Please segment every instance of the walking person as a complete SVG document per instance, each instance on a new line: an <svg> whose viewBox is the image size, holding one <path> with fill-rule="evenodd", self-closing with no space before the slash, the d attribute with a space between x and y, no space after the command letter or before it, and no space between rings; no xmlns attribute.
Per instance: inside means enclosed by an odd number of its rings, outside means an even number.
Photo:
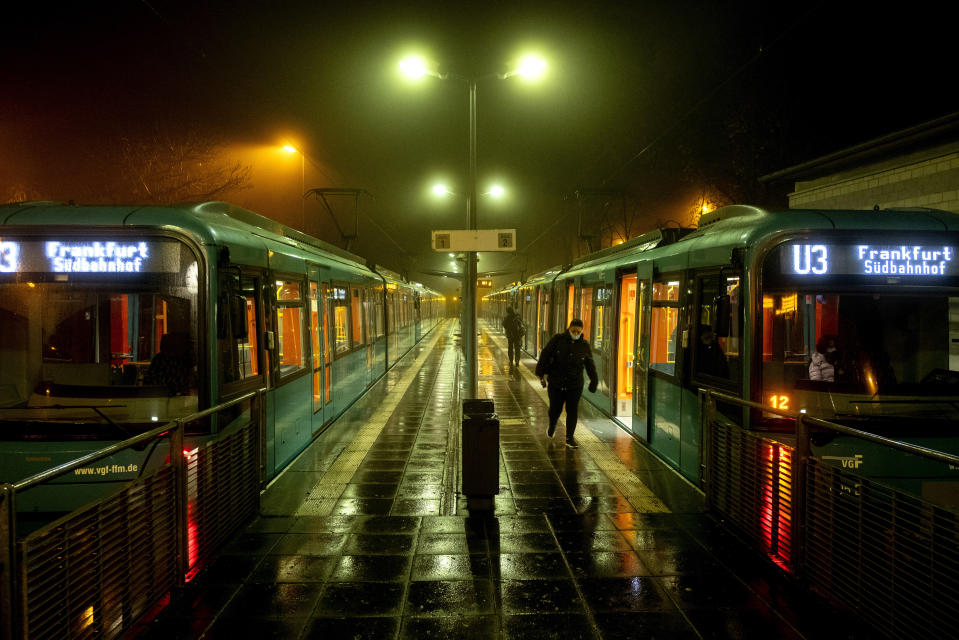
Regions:
<svg viewBox="0 0 959 640"><path fill-rule="evenodd" d="M596 391L598 378L589 343L583 338L583 322L579 319L573 319L566 331L553 336L541 352L535 371L543 386L548 388L549 404L549 423L547 433L548 438L553 438L559 417L564 405L566 409L566 446L572 449L579 448L573 437L578 419L578 406L584 384L583 370L585 369L590 381L588 389L591 393Z"/></svg>
<svg viewBox="0 0 959 640"><path fill-rule="evenodd" d="M512 307L507 307L507 311L502 323L508 343L508 355L510 367L519 367L520 353L521 342L525 333L525 327L519 315L515 313Z"/></svg>

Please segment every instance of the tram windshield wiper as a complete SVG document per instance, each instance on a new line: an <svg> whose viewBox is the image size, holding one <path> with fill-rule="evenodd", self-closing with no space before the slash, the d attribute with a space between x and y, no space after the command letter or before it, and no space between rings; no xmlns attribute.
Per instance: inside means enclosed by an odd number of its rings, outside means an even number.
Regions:
<svg viewBox="0 0 959 640"><path fill-rule="evenodd" d="M132 437L134 433L113 420L101 411L101 409L108 408L126 408L126 405L73 405L51 404L53 405L13 407L1 407L0 411L9 410L57 410L59 411L71 409L89 409L93 411L105 421L119 432L125 437Z"/></svg>

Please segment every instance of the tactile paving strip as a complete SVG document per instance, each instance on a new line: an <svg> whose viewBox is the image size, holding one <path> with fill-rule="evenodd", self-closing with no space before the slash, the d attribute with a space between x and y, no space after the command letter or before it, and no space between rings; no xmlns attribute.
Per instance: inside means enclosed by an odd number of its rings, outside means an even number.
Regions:
<svg viewBox="0 0 959 640"><path fill-rule="evenodd" d="M612 450L581 422L576 432L576 439L580 446L607 476L615 487L626 496L630 503L640 512L653 513L667 513L671 510L632 471L625 466L621 460ZM547 405L549 401L547 391L541 385L537 377L525 367L519 367L519 373ZM505 351L504 339L494 334L487 333L497 346ZM526 420L510 420L511 425L521 423ZM500 424L507 424L502 419Z"/></svg>
<svg viewBox="0 0 959 640"><path fill-rule="evenodd" d="M337 501L396 408L440 338L441 332L437 331L430 340L427 347L420 350L419 354L403 375L385 394L378 410L321 478L298 509L295 516L321 516L330 515Z"/></svg>

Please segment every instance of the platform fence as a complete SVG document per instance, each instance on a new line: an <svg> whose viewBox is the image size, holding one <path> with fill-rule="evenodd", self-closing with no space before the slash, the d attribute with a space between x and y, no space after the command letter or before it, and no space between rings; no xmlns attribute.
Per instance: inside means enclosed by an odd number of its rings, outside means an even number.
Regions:
<svg viewBox="0 0 959 640"><path fill-rule="evenodd" d="M936 502L857 472L853 463L847 468L811 455L811 432L850 437L880 445L888 456L908 456L943 465L939 489L959 493L959 480L953 472L959 467L958 457L815 418L776 410L715 391L702 389L703 479L708 505L771 560L827 599L855 613L874 628L894 638L925 640L932 637L954 637L959 625L959 510L952 504ZM717 402L738 412L757 411L794 421L795 431L787 435L744 428L716 409Z"/></svg>
<svg viewBox="0 0 959 640"><path fill-rule="evenodd" d="M0 485L0 640L56 640L118 637L174 592L214 559L226 541L258 512L263 469L265 392L263 388L217 406L177 420L16 483ZM115 492L71 512L21 537L17 535L16 495L46 485L65 475L130 448L154 447L162 443L167 453L164 459ZM223 426L204 436L193 435L216 423Z"/></svg>

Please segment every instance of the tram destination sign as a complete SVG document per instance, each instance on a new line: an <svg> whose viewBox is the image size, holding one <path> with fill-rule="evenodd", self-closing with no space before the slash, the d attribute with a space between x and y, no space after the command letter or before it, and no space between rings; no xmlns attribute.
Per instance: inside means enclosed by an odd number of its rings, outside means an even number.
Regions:
<svg viewBox="0 0 959 640"><path fill-rule="evenodd" d="M173 273L180 271L180 244L174 241L127 239L95 239L79 238L47 239L29 239L0 237L0 273L61 273L110 275L158 272Z"/></svg>
<svg viewBox="0 0 959 640"><path fill-rule="evenodd" d="M852 275L881 278L912 277L933 279L959 275L959 247L953 245L904 243L895 245L866 243L839 244L833 243L798 242L783 244L779 249L780 274L791 277L814 277L840 275Z"/></svg>

